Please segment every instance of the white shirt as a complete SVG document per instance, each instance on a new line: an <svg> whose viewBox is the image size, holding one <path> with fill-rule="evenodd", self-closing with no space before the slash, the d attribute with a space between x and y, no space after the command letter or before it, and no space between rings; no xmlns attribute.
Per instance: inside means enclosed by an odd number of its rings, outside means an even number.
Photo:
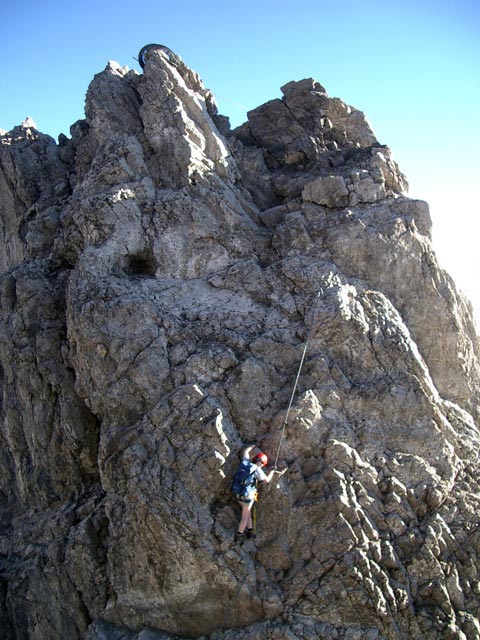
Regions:
<svg viewBox="0 0 480 640"><path fill-rule="evenodd" d="M259 466L256 466L256 468L254 472L253 471L253 476L260 482L267 480L267 476L263 470L263 468ZM252 462L248 456L247 456L242 459Z"/></svg>

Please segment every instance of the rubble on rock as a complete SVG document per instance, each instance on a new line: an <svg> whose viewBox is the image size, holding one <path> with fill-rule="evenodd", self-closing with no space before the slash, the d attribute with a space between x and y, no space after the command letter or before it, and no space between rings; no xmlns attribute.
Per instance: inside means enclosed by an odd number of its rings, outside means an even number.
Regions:
<svg viewBox="0 0 480 640"><path fill-rule="evenodd" d="M151 49L141 75L112 63L92 80L86 97L86 117L58 142L23 124L0 137L1 280L0 339L1 424L0 475L0 622L5 638L99 639L188 636L233 639L480 638L480 558L478 454L479 346L470 306L437 263L431 241L428 205L406 197L407 184L388 148L378 142L363 113L332 97L312 78L284 85L281 97L250 111L247 123L232 131L196 73L160 49ZM279 458L289 469L278 485L261 491L256 538L237 547L233 542L239 512L228 490L243 445L254 440L273 458L308 332L309 344Z"/></svg>

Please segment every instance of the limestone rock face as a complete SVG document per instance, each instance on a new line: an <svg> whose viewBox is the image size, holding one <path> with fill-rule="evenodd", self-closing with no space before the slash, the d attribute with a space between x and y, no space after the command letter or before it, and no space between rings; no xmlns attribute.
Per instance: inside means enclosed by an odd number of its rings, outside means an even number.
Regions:
<svg viewBox="0 0 480 640"><path fill-rule="evenodd" d="M378 142L364 115L328 93L312 78L284 85L283 96L248 113L248 122L232 131L198 76L177 57L153 46L140 75L112 62L92 80L86 99L86 117L57 143L32 127L20 126L0 137L1 276L0 339L0 524L0 624L5 638L105 640L188 637L237 639L480 638L479 421L480 370L479 345L470 306L434 258L428 204L407 198L407 184L388 148ZM288 473L260 489L255 537L240 545L233 541L240 510L228 491L243 446L254 441Z"/></svg>

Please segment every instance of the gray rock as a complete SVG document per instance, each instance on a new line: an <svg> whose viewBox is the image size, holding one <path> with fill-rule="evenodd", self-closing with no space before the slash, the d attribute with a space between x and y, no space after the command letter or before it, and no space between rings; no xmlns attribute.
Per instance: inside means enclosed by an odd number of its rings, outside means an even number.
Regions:
<svg viewBox="0 0 480 640"><path fill-rule="evenodd" d="M311 202L331 208L341 208L346 206L349 202L349 193L344 180L341 176L330 175L318 178L305 186L302 193L303 199L307 202Z"/></svg>
<svg viewBox="0 0 480 640"><path fill-rule="evenodd" d="M178 57L152 47L141 76L112 62L94 78L87 92L85 117L59 143L27 126L2 135L0 149L1 278L0 335L1 434L0 465L0 621L6 638L160 639L186 637L238 639L479 638L478 430L480 377L479 344L469 305L437 263L432 245L428 204L407 198L407 183L387 148L378 142L363 113L332 97L313 78L285 84L282 96L248 113L248 122L232 132L218 113L212 95ZM243 445L254 440L289 473L259 491L256 538L234 544L239 511L228 490Z"/></svg>

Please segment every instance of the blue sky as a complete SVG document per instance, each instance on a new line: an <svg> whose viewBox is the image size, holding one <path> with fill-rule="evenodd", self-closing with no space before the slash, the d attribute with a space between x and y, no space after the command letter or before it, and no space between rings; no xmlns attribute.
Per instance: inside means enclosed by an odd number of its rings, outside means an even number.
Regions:
<svg viewBox="0 0 480 640"><path fill-rule="evenodd" d="M112 60L141 72L135 59L142 45L153 42L167 45L201 76L205 85L215 93L220 112L230 117L233 127L246 120L246 111L281 95L280 87L289 81L312 76L324 85L329 95L338 97L366 113L380 142L389 146L410 184L410 195L429 201L434 225L434 246L440 261L475 306L480 319L480 259L477 247L480 230L480 122L480 4L471 0L410 0L394 3L378 0L327 2L320 0L247 0L236 2L177 0L112 1L4 0L2 8L0 99L0 128L9 130L30 114L40 130L57 138L61 132L69 136L69 126L84 116L84 97L90 80Z"/></svg>

